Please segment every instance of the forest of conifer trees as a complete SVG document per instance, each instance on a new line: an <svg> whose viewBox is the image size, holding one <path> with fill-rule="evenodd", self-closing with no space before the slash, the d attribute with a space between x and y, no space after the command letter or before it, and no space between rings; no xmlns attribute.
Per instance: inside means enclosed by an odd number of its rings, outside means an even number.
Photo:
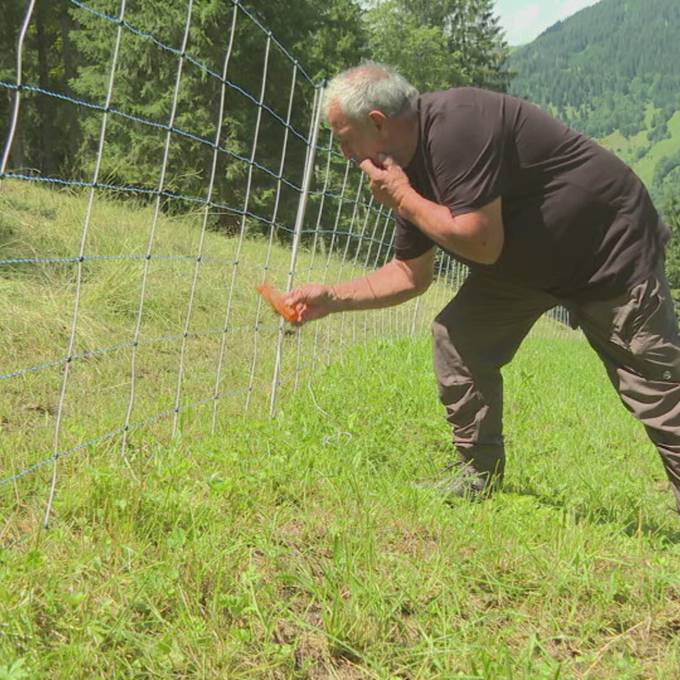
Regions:
<svg viewBox="0 0 680 680"><path fill-rule="evenodd" d="M648 134L651 139L665 139L669 118L680 109L680 41L676 40L680 9L676 0L602 1L590 9L552 27L530 45L515 51L511 58L491 0L390 0L368 3L345 0L312 1L252 0L244 3L296 57L314 83L368 57L396 65L421 91L468 84L517 93L549 108L572 125L597 138L617 129L628 135L642 130L649 105L655 110ZM24 51L24 81L30 85L102 106L108 70L115 34L111 25L71 0L50 1L38 1ZM32 90L24 92L21 117L9 165L42 176L84 177L91 172L99 127L97 112ZM153 42L126 35L122 45L113 106L127 114L162 123L168 116L177 56L160 51ZM113 120L107 134L103 173L110 183L138 186L155 185L159 165L160 139L147 127ZM188 51L194 58L219 71L227 44L233 4L208 0L195 0ZM203 138L211 136L218 90L199 69L185 68L179 99L177 126ZM0 138L7 134L16 76L16 41L26 4L19 0L4 3L0 37ZM186 4L147 0L129 5L125 21L175 48L180 45ZM231 79L250 94L258 91L264 55L263 34L244 21L237 25ZM210 154L195 144L181 140L171 149L169 188L189 194L201 193L209 171ZM680 174L680 150L658 162L654 183L664 187L659 199L669 224L680 223L676 190ZM234 97L224 119L225 147L235 155L246 153L252 134L252 119ZM290 63L272 58L266 95L268 105L283 117L289 92ZM215 188L228 203L239 199L247 166L224 159ZM279 126L265 122L257 160L264 166L276 168L281 143ZM291 125L304 128L314 92L311 85L295 104ZM118 4L113 0L91 0L90 7L115 17ZM680 256L670 255L669 264L673 286L680 289ZM254 205L266 202L271 190L264 179L254 194ZM291 142L290 166L298 166L305 147ZM294 210L294 196L284 197L281 212Z"/></svg>

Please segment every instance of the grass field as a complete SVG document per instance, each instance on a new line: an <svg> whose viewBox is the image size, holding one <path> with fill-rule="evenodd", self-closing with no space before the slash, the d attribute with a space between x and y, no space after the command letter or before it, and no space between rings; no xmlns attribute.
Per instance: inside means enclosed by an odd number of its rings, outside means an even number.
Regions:
<svg viewBox="0 0 680 680"><path fill-rule="evenodd" d="M60 461L58 490L49 531L39 530L49 483L49 467L0 490L0 679L151 678L477 678L481 679L540 678L674 678L680 676L680 529L660 461L640 426L620 406L592 352L574 337L535 334L505 372L508 472L505 490L486 503L450 503L411 483L433 475L449 459L449 434L436 396L428 339L387 340L400 317L376 317L368 342L350 348L356 321L347 317L319 340L331 360L319 362L311 386L285 395L277 419L265 419L266 389L246 419L224 407L216 436L199 438L186 423L173 443L153 429L131 445L126 464L116 447L90 446ZM17 265L0 278L4 302L3 368L21 366L64 345L73 274L51 265L33 270ZM75 237L68 225L81 223L83 200L20 187L3 195L3 256L73 254ZM137 293L124 265L89 264L81 346L93 348L128 336ZM2 476L32 461L39 452L31 430L41 422L48 433L54 424L52 384L23 379L17 388L2 394ZM89 377L74 381L67 434L74 442L121 421L116 390L129 394L128 356L117 365L102 357L85 362ZM169 263L151 288L150 336L181 327L187 283ZM165 408L174 395L177 349L170 361L164 351L146 355L148 389L139 397L143 415ZM127 233L143 242L130 208L101 203L95 236L111 236L96 252L139 252L140 244L107 251ZM159 247L163 254L190 252L195 235L187 221L163 219ZM231 379L252 362L252 328L234 346ZM197 331L213 325L212 278L202 289ZM233 241L210 233L211 255L228 260L233 257ZM243 252L261 267L263 243L248 242ZM205 377L187 382L188 399L200 399ZM262 270L243 267L244 291L257 282ZM272 266L285 273L285 250L272 251ZM300 346L305 353L316 327L301 330ZM272 351L273 333L259 340L262 356ZM198 344L191 350L198 358L215 347ZM216 266L205 276L226 277ZM204 375L212 375L215 365L206 361ZM337 345L349 347L340 361Z"/></svg>
<svg viewBox="0 0 680 680"><path fill-rule="evenodd" d="M282 397L293 390L301 375L307 376L339 354L343 347L360 339L409 332L414 318L414 302L379 314L332 318L305 334L281 331L277 318L257 295L254 288L266 278L280 289L285 287L290 266L290 245L256 235L250 223L248 239L207 231L188 324L187 320L202 220L201 212L173 216L162 213L156 225L136 349L132 344L140 306L147 245L153 222L153 207L117 201L100 194L94 202L85 252L75 342L62 411L62 426L56 449L64 452L122 427L129 411L131 449L143 448L148 437L166 438L173 427L173 409L180 404L178 428L186 436L211 430L213 411L219 423L250 413L268 412L280 336L283 350L278 389ZM0 470L17 472L51 456L76 292L76 263L62 261L79 253L88 195L51 191L24 183L5 182L0 193L0 321ZM365 259L381 264L389 250L374 244L359 260L342 263L305 243L296 266L296 280L336 280L359 273ZM442 303L445 286L428 296L429 304Z"/></svg>
<svg viewBox="0 0 680 680"><path fill-rule="evenodd" d="M54 528L0 554L0 658L0 677L103 678L675 678L680 668L680 531L660 464L642 432L617 403L597 364L582 342L530 339L506 374L509 472L505 491L486 503L448 505L431 492L411 487L411 482L431 474L447 459L448 437L434 393L427 341L380 344L355 352L320 376L312 393L303 393L274 421L235 422L229 433L193 446L158 447L135 465L136 483L118 457L89 452L64 468Z"/></svg>

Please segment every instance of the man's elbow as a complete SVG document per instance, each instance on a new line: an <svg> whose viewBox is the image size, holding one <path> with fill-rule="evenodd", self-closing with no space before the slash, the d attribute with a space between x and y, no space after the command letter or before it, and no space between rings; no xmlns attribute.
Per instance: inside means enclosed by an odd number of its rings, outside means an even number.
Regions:
<svg viewBox="0 0 680 680"><path fill-rule="evenodd" d="M401 271L405 286L404 290L408 293L411 298L422 294L428 290L434 278L433 266L434 256L434 247L431 251L425 254L411 260L399 260L395 258L392 263Z"/></svg>
<svg viewBox="0 0 680 680"><path fill-rule="evenodd" d="M404 291L408 293L409 298L420 296L428 290L433 280L433 276L414 275L414 272L409 272L407 278L407 286Z"/></svg>
<svg viewBox="0 0 680 680"><path fill-rule="evenodd" d="M503 250L504 242L504 230L501 225L481 224L477 223L472 225L465 225L468 230L461 230L461 233L466 235L467 245L467 252L464 256L478 264L487 265L492 265L497 263Z"/></svg>
<svg viewBox="0 0 680 680"><path fill-rule="evenodd" d="M414 296L421 295L428 290L434 279L434 273L432 265L430 265L411 272L411 277L412 291Z"/></svg>
<svg viewBox="0 0 680 680"><path fill-rule="evenodd" d="M504 240L502 234L500 238L496 238L488 241L484 241L480 244L479 253L477 260L480 264L487 265L493 265L497 263L500 258L503 248Z"/></svg>
<svg viewBox="0 0 680 680"><path fill-rule="evenodd" d="M499 198L495 202L477 211L453 217L451 229L464 243L465 257L482 265L495 265L501 257L504 245L504 237L505 233Z"/></svg>
<svg viewBox="0 0 680 680"><path fill-rule="evenodd" d="M432 282L432 277L428 280L420 281L414 283L413 292L415 296L419 296L425 293L429 288Z"/></svg>

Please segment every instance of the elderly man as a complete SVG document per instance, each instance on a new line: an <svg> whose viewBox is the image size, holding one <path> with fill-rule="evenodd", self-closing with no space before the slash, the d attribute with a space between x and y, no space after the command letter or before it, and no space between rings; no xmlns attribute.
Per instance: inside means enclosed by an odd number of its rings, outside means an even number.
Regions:
<svg viewBox="0 0 680 680"><path fill-rule="evenodd" d="M452 496L487 495L502 481L505 459L502 432L502 367L510 361L537 318L557 304L566 305L605 365L609 377L626 407L642 422L660 454L680 508L680 338L664 269L664 247L669 235L639 178L614 155L526 101L472 87L420 94L389 66L369 62L344 72L329 83L324 104L326 117L346 157L355 161L370 178L373 196L397 215L395 259L367 276L333 286L310 284L289 293L287 301L298 308L303 323L334 312L384 307L400 303L424 292L432 280L436 245L470 267L468 280L433 322L434 360L440 395L452 428L459 469L441 487Z"/></svg>

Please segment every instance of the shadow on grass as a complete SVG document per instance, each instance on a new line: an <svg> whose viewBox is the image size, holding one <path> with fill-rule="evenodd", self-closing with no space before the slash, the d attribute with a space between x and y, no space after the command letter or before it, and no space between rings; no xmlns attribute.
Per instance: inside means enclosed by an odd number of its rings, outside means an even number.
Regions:
<svg viewBox="0 0 680 680"><path fill-rule="evenodd" d="M657 540L666 545L680 545L680 517L669 505L669 519L676 522L678 528L672 528L665 524L659 524L655 522L640 522L634 510L627 512L614 512L602 507L595 507L590 510L582 510L569 508L559 499L555 499L535 489L525 485L516 485L505 483L502 491L521 495L534 497L541 506L563 511L568 510L578 524L592 524L612 526L620 526L623 533L631 537L643 535L648 538Z"/></svg>

